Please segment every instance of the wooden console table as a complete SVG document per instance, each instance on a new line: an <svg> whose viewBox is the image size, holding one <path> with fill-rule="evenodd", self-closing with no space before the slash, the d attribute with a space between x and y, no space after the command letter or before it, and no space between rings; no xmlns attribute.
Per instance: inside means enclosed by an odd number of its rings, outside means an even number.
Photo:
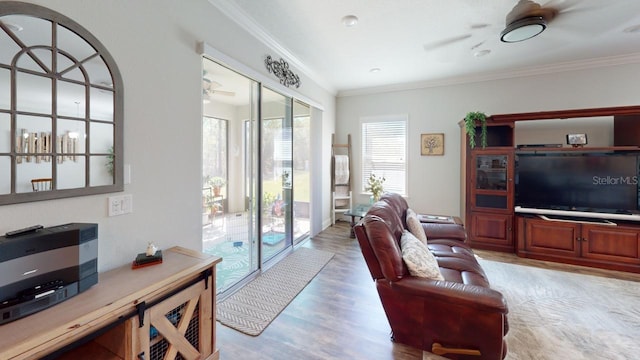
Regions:
<svg viewBox="0 0 640 360"><path fill-rule="evenodd" d="M155 359L158 353L157 346L161 345L160 356L173 359L178 352L186 359L201 359L214 360L219 358L215 332L215 306L216 302L215 267L221 258L180 247L174 247L163 251L163 263L133 270L127 265L100 274L98 283L86 291L50 308L18 320L0 326L0 359L37 359L56 354L65 359L91 358L95 360L102 359Z"/></svg>

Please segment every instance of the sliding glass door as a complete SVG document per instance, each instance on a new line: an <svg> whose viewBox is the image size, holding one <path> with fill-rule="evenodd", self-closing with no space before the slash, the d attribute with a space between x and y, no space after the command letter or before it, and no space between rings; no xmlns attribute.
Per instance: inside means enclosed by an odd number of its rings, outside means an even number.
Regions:
<svg viewBox="0 0 640 360"><path fill-rule="evenodd" d="M261 117L262 117L260 132L261 144L261 180L262 200L261 223L262 261L266 262L292 246L293 183L292 152L292 99L267 88L263 86L262 91Z"/></svg>
<svg viewBox="0 0 640 360"><path fill-rule="evenodd" d="M202 169L203 173L202 197L203 251L224 258L217 268L216 282L218 294L231 291L280 259L293 248L293 244L307 237L310 229L310 106L268 88L211 60L204 58L203 63Z"/></svg>
<svg viewBox="0 0 640 360"><path fill-rule="evenodd" d="M293 196L293 236L295 244L308 237L310 233L310 186L310 167L311 163L310 128L311 123L310 118L310 106L295 99L293 103L293 140L292 144L293 154L293 187L294 191Z"/></svg>
<svg viewBox="0 0 640 360"><path fill-rule="evenodd" d="M259 247L257 186L258 172L258 148L259 84L252 80L210 60L204 58L202 87L203 101L202 148L203 170L202 200L203 204L202 221L203 251L223 258L216 271L216 284L218 293L227 290L248 277L259 269Z"/></svg>

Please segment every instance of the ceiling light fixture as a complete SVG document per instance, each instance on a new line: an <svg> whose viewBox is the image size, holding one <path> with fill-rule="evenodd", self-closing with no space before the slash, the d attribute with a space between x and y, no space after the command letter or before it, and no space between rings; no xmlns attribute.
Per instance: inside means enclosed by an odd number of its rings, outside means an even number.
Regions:
<svg viewBox="0 0 640 360"><path fill-rule="evenodd" d="M358 22L358 18L354 15L347 15L342 18L342 23L347 27L354 27Z"/></svg>
<svg viewBox="0 0 640 360"><path fill-rule="evenodd" d="M377 73L381 71L381 69L376 67L377 68L371 68L370 71L372 73Z"/></svg>
<svg viewBox="0 0 640 360"><path fill-rule="evenodd" d="M501 42L511 43L523 41L534 37L543 32L546 28L546 22L542 16L534 16L532 17L528 17L514 21L507 25L505 29L501 33Z"/></svg>

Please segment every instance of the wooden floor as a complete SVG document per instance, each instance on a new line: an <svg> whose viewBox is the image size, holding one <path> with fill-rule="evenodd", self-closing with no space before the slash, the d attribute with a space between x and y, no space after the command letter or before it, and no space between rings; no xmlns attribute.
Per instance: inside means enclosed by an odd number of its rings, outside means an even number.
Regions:
<svg viewBox="0 0 640 360"><path fill-rule="evenodd" d="M312 281L267 328L262 334L256 337L249 336L217 323L217 341L220 352L220 358L224 360L247 359L367 359L422 360L422 350L391 342L390 337L390 328L381 305L379 298L356 239L348 238L349 228L347 222L339 222L306 242L302 246L334 252L335 256Z"/></svg>
<svg viewBox="0 0 640 360"><path fill-rule="evenodd" d="M334 252L335 256L325 267L282 313L257 337L248 336L218 323L217 329L220 358L224 360L247 359L318 359L417 360L438 358L435 355L389 341L390 329L374 285L356 239L348 238L349 224L340 222L302 244L303 246ZM476 254L484 259L579 273L636 281L640 281L640 274L635 274L519 258L514 254L508 254L476 250Z"/></svg>

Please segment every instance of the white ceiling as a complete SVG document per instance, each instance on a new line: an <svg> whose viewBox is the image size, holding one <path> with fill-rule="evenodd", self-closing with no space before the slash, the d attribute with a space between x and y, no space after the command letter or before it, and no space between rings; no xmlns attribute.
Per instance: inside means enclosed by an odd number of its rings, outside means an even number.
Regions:
<svg viewBox="0 0 640 360"><path fill-rule="evenodd" d="M516 6L517 0L229 0L208 0L214 5L273 49L272 58L284 57L293 72L304 74L339 96L362 92L402 87L408 84L425 86L544 73L575 68L586 68L605 65L640 62L640 31L628 31L640 25L640 0L538 0L539 5L555 8L558 12L545 31L536 37L519 43L500 43L499 36L505 25L505 16ZM341 20L346 15L358 16L357 26L346 27ZM490 50L489 54L479 57L474 54L482 50ZM379 68L380 72L370 72L374 68Z"/></svg>

